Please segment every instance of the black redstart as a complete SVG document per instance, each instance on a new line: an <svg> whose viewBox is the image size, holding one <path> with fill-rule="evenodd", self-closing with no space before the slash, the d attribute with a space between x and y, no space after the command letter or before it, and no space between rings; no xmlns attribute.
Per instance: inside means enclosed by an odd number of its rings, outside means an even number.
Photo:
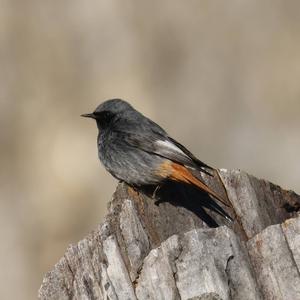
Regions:
<svg viewBox="0 0 300 300"><path fill-rule="evenodd" d="M106 101L99 105L93 113L87 114L81 116L95 119L99 130L97 141L99 158L106 169L116 178L134 187L139 187L147 185L156 185L158 186L167 180L193 185L217 199L226 205L221 197L212 190L203 182L192 174L193 169L211 175L209 171L214 169L199 160L189 151L182 145L168 135L165 130L133 108L130 104L123 100L119 99L114 99Z"/></svg>

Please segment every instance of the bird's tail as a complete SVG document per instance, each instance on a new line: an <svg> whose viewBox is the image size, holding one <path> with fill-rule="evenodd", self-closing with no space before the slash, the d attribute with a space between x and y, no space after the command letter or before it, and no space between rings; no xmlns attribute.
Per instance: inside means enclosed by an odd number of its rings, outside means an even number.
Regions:
<svg viewBox="0 0 300 300"><path fill-rule="evenodd" d="M171 163L172 172L170 176L170 179L181 182L192 184L196 186L201 190L209 194L215 198L226 206L229 207L229 206L221 196L220 196L216 193L204 183L194 176L185 166L175 163Z"/></svg>

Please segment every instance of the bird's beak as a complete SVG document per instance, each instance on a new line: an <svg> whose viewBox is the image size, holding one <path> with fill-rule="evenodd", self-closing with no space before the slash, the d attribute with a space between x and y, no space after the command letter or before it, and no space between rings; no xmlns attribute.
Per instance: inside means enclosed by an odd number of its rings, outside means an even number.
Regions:
<svg viewBox="0 0 300 300"><path fill-rule="evenodd" d="M96 119L96 117L94 113L89 113L87 114L83 114L80 116L84 117Z"/></svg>

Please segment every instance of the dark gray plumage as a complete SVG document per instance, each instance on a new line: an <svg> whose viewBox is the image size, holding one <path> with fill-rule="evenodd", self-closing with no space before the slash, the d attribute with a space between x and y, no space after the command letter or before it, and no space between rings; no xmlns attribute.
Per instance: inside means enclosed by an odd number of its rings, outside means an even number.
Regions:
<svg viewBox="0 0 300 300"><path fill-rule="evenodd" d="M93 113L82 115L85 117L89 117L96 120L99 131L97 142L98 142L99 158L103 165L114 177L131 185L137 187L145 185L158 185L167 179L193 185L223 202L222 198L220 197L206 185L192 174L191 170L196 170L210 175L209 171L214 169L199 160L189 151L182 145L173 139L157 124L133 108L130 104L123 100L119 99L112 99L100 104Z"/></svg>

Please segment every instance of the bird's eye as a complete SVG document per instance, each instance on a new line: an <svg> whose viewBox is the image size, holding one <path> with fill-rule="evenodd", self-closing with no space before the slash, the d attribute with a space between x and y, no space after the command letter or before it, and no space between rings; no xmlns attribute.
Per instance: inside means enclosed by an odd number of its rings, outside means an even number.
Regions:
<svg viewBox="0 0 300 300"><path fill-rule="evenodd" d="M111 112L107 111L103 111L99 112L94 112L95 116L96 114L97 119L103 121L101 122L105 122L105 123L110 121L113 117L114 116Z"/></svg>
<svg viewBox="0 0 300 300"><path fill-rule="evenodd" d="M94 111L93 114L97 116L100 116L100 112L96 111Z"/></svg>
<svg viewBox="0 0 300 300"><path fill-rule="evenodd" d="M112 114L108 111L104 111L101 113L101 117L105 119L110 119L110 118Z"/></svg>
<svg viewBox="0 0 300 300"><path fill-rule="evenodd" d="M102 111L98 112L100 111L95 111L93 114L100 118L105 118L109 116L110 114L110 112L106 111Z"/></svg>

